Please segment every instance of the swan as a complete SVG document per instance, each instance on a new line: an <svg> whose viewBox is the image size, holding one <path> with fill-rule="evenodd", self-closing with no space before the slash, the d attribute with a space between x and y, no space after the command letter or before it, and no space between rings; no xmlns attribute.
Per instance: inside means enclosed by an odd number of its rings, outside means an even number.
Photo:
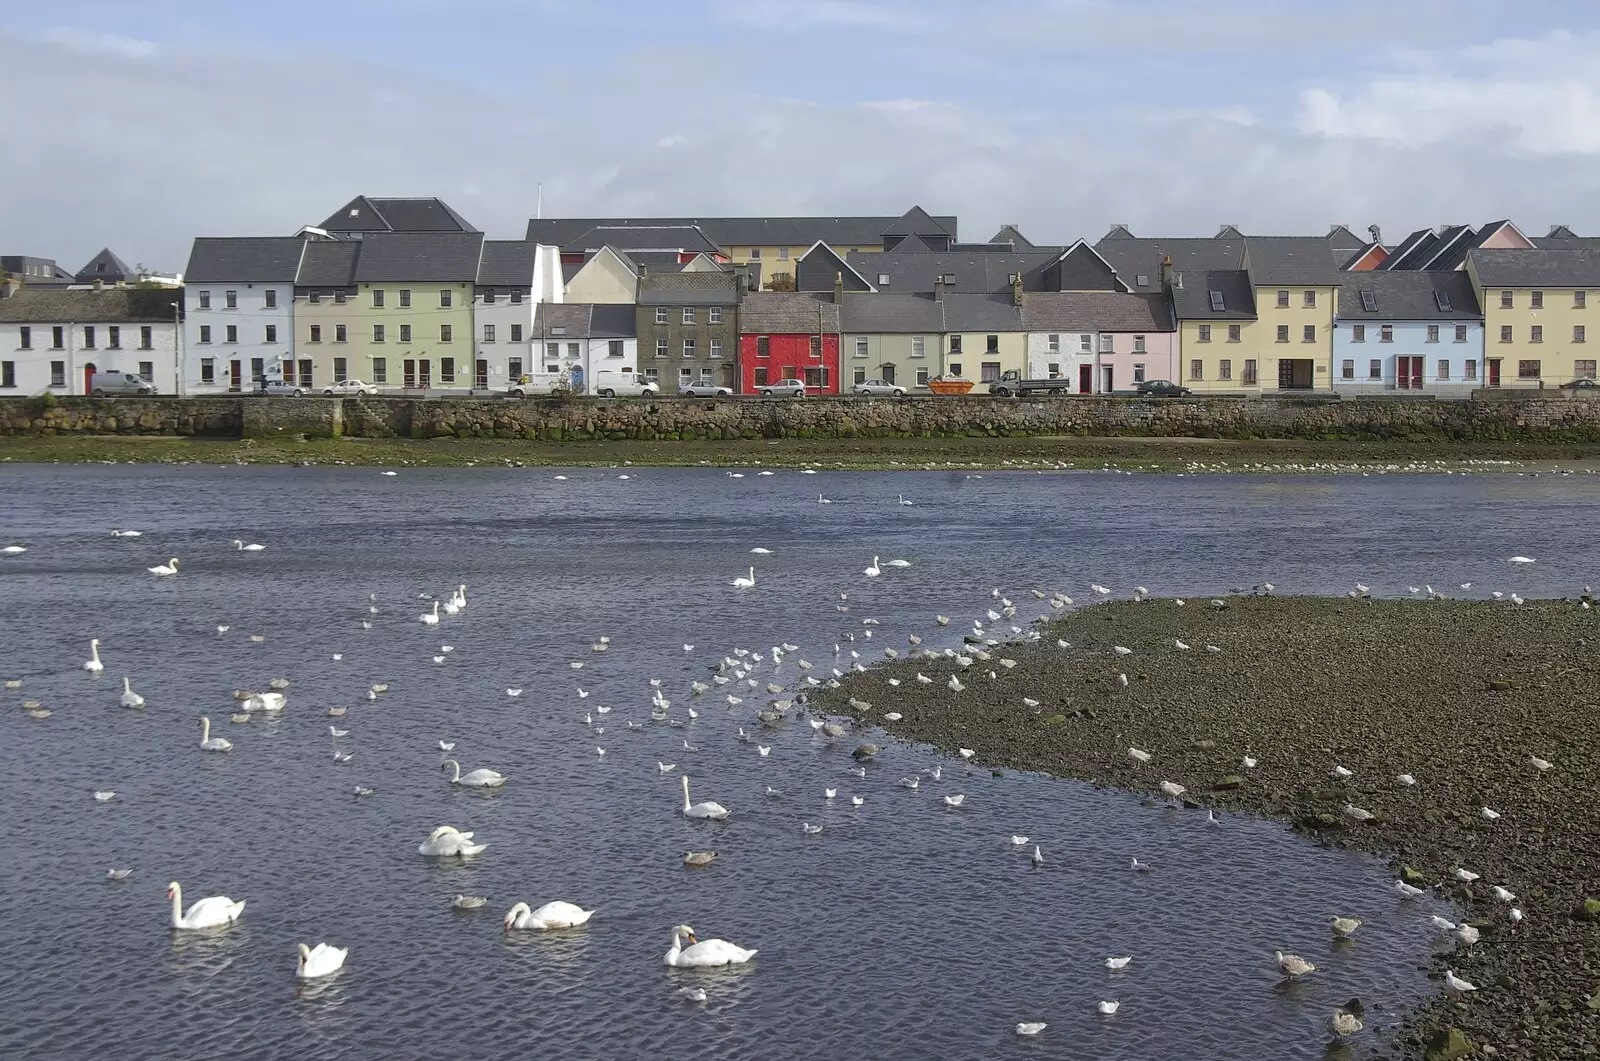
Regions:
<svg viewBox="0 0 1600 1061"><path fill-rule="evenodd" d="M113 529L110 534L115 537L138 537L142 536L143 531L133 530L125 530Z"/></svg>
<svg viewBox="0 0 1600 1061"><path fill-rule="evenodd" d="M735 578L730 584L737 588L748 588L752 587L756 584L754 568L753 566L749 568L748 576L743 576Z"/></svg>
<svg viewBox="0 0 1600 1061"><path fill-rule="evenodd" d="M150 573L157 576L173 576L178 574L179 559L175 558L171 558L166 565L158 565L147 568Z"/></svg>
<svg viewBox="0 0 1600 1061"><path fill-rule="evenodd" d="M201 899L192 904L186 912L182 909L182 894L179 882L169 882L166 895L171 901L171 927L175 929L192 930L211 928L230 924L238 919L246 905L245 901L235 902L226 896L212 896Z"/></svg>
<svg viewBox="0 0 1600 1061"><path fill-rule="evenodd" d="M264 550L266 546L256 543L245 544L241 539L235 539L232 543L237 551L259 552ZM325 946L325 944L319 944L319 948ZM342 952L340 952L341 956L342 963Z"/></svg>
<svg viewBox="0 0 1600 1061"><path fill-rule="evenodd" d="M822 494L819 493L818 498L818 504L834 504L833 500L825 498Z"/></svg>
<svg viewBox="0 0 1600 1061"><path fill-rule="evenodd" d="M1317 966L1297 955L1274 951L1274 957L1278 965L1288 979L1294 980L1316 971Z"/></svg>
<svg viewBox="0 0 1600 1061"><path fill-rule="evenodd" d="M444 825L434 830L418 849L420 855L432 857L466 856L478 854L486 848L486 844L474 844L470 842L474 834L470 832L461 832L452 826Z"/></svg>
<svg viewBox="0 0 1600 1061"><path fill-rule="evenodd" d="M485 768L475 770L465 775L461 774L459 763L453 759L447 759L441 764L441 768L454 767L454 773L450 783L475 787L499 787L505 783L505 776L495 771Z"/></svg>
<svg viewBox="0 0 1600 1061"><path fill-rule="evenodd" d="M202 715L201 720L202 726L202 739L200 746L202 750L220 752L227 752L232 750L232 743L222 737L210 738L210 722L208 717Z"/></svg>
<svg viewBox="0 0 1600 1061"><path fill-rule="evenodd" d="M97 673L101 672L104 668L98 653L99 639L92 639L90 643L91 647L91 659L82 664L82 669L86 671Z"/></svg>
<svg viewBox="0 0 1600 1061"><path fill-rule="evenodd" d="M702 968L745 963L757 954L757 950L743 948L720 939L697 940L692 928L686 925L679 925L673 929L671 947L663 959L663 964L677 968ZM681 948L681 939L686 937L691 945L686 948Z"/></svg>
<svg viewBox="0 0 1600 1061"><path fill-rule="evenodd" d="M429 625L437 625L439 621L439 617L440 603L435 599L432 607L432 611L419 616L419 620L423 623Z"/></svg>
<svg viewBox="0 0 1600 1061"><path fill-rule="evenodd" d="M881 574L881 570L879 566L879 558L874 556L872 564L862 571L869 578L877 577Z"/></svg>
<svg viewBox="0 0 1600 1061"><path fill-rule="evenodd" d="M11 555L20 554L27 551L27 547L18 545L8 545L0 549L0 553Z"/></svg>
<svg viewBox="0 0 1600 1061"><path fill-rule="evenodd" d="M504 917L504 931L508 933L513 930L544 930L575 927L585 924L596 911L585 910L574 904L563 901L552 901L532 911L527 903L518 901Z"/></svg>
<svg viewBox="0 0 1600 1061"><path fill-rule="evenodd" d="M886 566L898 568L908 568L912 566L910 561L902 559L894 559L886 562Z"/></svg>
<svg viewBox="0 0 1600 1061"><path fill-rule="evenodd" d="M729 810L718 803L710 801L695 804L691 804L689 780L686 776L680 776L683 798L683 805L682 812L685 817L714 820L723 820L729 816Z"/></svg>
<svg viewBox="0 0 1600 1061"><path fill-rule="evenodd" d="M772 550L762 547L755 547L750 550L750 553L756 555L770 555Z"/></svg>
<svg viewBox="0 0 1600 1061"><path fill-rule="evenodd" d="M142 709L145 705L145 698L131 690L130 678L124 676L124 689L119 701L122 707L133 709Z"/></svg>
<svg viewBox="0 0 1600 1061"><path fill-rule="evenodd" d="M341 969L349 949L333 947L324 942L317 944L314 949L303 943L298 945L298 957L296 977L300 979L311 979L329 975Z"/></svg>
<svg viewBox="0 0 1600 1061"><path fill-rule="evenodd" d="M269 692L265 693L251 693L242 700L241 705L246 712L253 712L257 711L274 712L282 710L285 704L285 695L279 692Z"/></svg>

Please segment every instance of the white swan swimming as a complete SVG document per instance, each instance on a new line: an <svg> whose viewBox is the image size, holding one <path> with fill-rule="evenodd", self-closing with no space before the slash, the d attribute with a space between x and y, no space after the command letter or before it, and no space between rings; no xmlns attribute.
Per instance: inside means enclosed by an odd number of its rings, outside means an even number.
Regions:
<svg viewBox="0 0 1600 1061"><path fill-rule="evenodd" d="M222 737L210 738L210 724L209 717L202 716L200 720L202 724L202 738L200 745L202 750L218 752L227 752L232 750L232 743Z"/></svg>
<svg viewBox="0 0 1600 1061"><path fill-rule="evenodd" d="M879 566L879 558L874 556L872 564L862 571L868 578L877 577L881 574L881 569Z"/></svg>
<svg viewBox="0 0 1600 1061"><path fill-rule="evenodd" d="M27 551L27 547L18 545L8 545L0 549L0 553L8 555L16 555Z"/></svg>
<svg viewBox="0 0 1600 1061"><path fill-rule="evenodd" d="M585 910L574 904L560 900L547 903L533 911L526 902L517 902L506 915L503 922L505 933L514 930L547 930L581 926L589 920L595 911Z"/></svg>
<svg viewBox="0 0 1600 1061"><path fill-rule="evenodd" d="M505 783L505 776L495 771L485 768L481 768L464 775L461 772L459 763L453 759L447 759L441 764L441 768L454 767L454 773L450 783L474 787L499 787Z"/></svg>
<svg viewBox="0 0 1600 1061"><path fill-rule="evenodd" d="M749 568L748 576L744 576L736 577L730 584L737 588L750 588L756 585L754 566Z"/></svg>
<svg viewBox="0 0 1600 1061"><path fill-rule="evenodd" d="M254 712L258 711L273 712L282 710L285 704L285 695L280 692L251 693L239 703L245 712Z"/></svg>
<svg viewBox="0 0 1600 1061"><path fill-rule="evenodd" d="M886 566L898 568L908 568L911 566L911 562L903 559L894 559L886 562Z"/></svg>
<svg viewBox="0 0 1600 1061"><path fill-rule="evenodd" d="M439 616L440 604L436 599L433 603L431 612L419 616L419 620L423 623L429 625L437 625L439 621Z"/></svg>
<svg viewBox="0 0 1600 1061"><path fill-rule="evenodd" d="M686 776L681 776L683 799L683 805L682 812L685 817L712 820L722 820L727 818L730 813L728 809L716 802L708 801L697 804L691 804L689 780Z"/></svg>
<svg viewBox="0 0 1600 1061"><path fill-rule="evenodd" d="M98 651L98 647L100 643L99 639L92 639L90 643L91 647L91 659L82 664L82 669L86 671L97 673L103 671L104 667L100 659Z"/></svg>
<svg viewBox="0 0 1600 1061"><path fill-rule="evenodd" d="M111 536L118 537L141 537L143 532L136 530L129 530L111 529Z"/></svg>
<svg viewBox="0 0 1600 1061"><path fill-rule="evenodd" d="M745 949L721 939L698 940L690 926L680 925L673 929L671 947L663 959L663 964L677 968L701 968L746 963L758 953L756 949ZM681 942L686 937L691 946L683 948Z"/></svg>
<svg viewBox="0 0 1600 1061"><path fill-rule="evenodd" d="M171 558L167 564L154 566L147 568L150 573L157 576L175 576L178 572L179 560L176 558Z"/></svg>
<svg viewBox="0 0 1600 1061"><path fill-rule="evenodd" d="M470 856L482 852L488 845L470 843L475 833L458 831L454 826L444 825L434 830L418 849L420 855L432 857Z"/></svg>
<svg viewBox="0 0 1600 1061"><path fill-rule="evenodd" d="M265 546L257 543L246 544L240 539L235 539L232 544L235 546L236 551L242 551L257 552L264 551ZM319 943L319 947L325 946Z"/></svg>
<svg viewBox="0 0 1600 1061"><path fill-rule="evenodd" d="M145 705L145 698L131 690L130 678L124 676L124 689L119 701L122 707L133 709L142 709Z"/></svg>
<svg viewBox="0 0 1600 1061"><path fill-rule="evenodd" d="M226 896L211 896L195 901L185 913L182 907L182 894L179 882L169 882L166 894L171 903L171 927L175 929L190 930L211 928L229 924L237 920L246 905L245 901L235 902Z"/></svg>
<svg viewBox="0 0 1600 1061"><path fill-rule="evenodd" d="M342 968L349 949L333 947L324 942L318 944L313 948L303 943L298 945L298 960L295 976L300 979L311 979L329 975Z"/></svg>

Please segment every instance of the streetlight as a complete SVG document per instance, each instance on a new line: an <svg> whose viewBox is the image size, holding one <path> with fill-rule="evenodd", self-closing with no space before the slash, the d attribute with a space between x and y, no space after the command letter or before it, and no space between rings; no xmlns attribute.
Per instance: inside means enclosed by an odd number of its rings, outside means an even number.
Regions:
<svg viewBox="0 0 1600 1061"><path fill-rule="evenodd" d="M184 393L184 382L182 358L181 303L174 301L169 304L174 312L174 322L175 328L174 341L175 393L181 397Z"/></svg>

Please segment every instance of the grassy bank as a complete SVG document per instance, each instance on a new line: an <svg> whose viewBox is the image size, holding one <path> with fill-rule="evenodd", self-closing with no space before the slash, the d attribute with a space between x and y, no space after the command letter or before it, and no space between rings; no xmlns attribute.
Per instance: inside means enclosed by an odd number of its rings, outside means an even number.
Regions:
<svg viewBox="0 0 1600 1061"><path fill-rule="evenodd" d="M998 648L1014 669L979 660L961 674L966 690L955 693L945 683L959 665L947 658L906 660L857 674L825 698L828 708L854 714L847 696L875 705L862 720L947 750L973 748L982 764L1040 771L1160 795L1162 780L1184 785L1189 807L1210 805L1283 819L1325 843L1370 851L1393 862L1396 877L1457 901L1482 938L1442 952L1430 976L1440 979L1446 966L1480 988L1457 1002L1442 993L1409 1022L1398 1043L1407 1056L1475 1056L1467 1042L1519 1059L1600 1056L1600 769L1595 724L1600 715L1600 614L1574 602L1456 602L1230 598L1221 610L1204 600L1128 602L1088 608L1050 626L1041 642ZM1328 975L1336 975L1338 954L1307 954ZM1128 755L1130 746L1152 753L1142 768ZM1482 875L1470 883L1456 878L1458 867ZM1516 894L1511 903L1495 898L1494 885ZM1372 812L1368 821L1356 821L1350 807ZM1518 924L1508 917L1513 905L1527 916ZM1541 772L1530 757L1554 764ZM912 681L918 669L934 683Z"/></svg>
<svg viewBox="0 0 1600 1061"><path fill-rule="evenodd" d="M1589 463L1600 459L1600 446L1573 445L1251 441L1175 438L1099 438L867 439L688 442L585 442L551 443L488 439L323 439L209 440L174 436L0 436L0 461L65 462L107 461L424 466L460 466L502 463L561 465L735 466L881 468L1114 468L1151 471L1322 471L1395 469L1417 464L1435 465L1441 470L1517 470Z"/></svg>

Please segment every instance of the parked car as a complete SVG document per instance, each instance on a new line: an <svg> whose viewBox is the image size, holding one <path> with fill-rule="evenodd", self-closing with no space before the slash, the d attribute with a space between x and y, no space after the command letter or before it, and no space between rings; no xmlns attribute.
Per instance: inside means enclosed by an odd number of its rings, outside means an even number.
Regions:
<svg viewBox="0 0 1600 1061"><path fill-rule="evenodd" d="M1188 396L1193 393L1190 389L1165 380L1147 380L1136 385L1135 393L1141 396L1156 397L1179 397Z"/></svg>
<svg viewBox="0 0 1600 1061"><path fill-rule="evenodd" d="M617 371L600 369L593 374L592 392L602 397L611 398L622 396L633 396L654 398L659 396L660 390L658 383L627 369Z"/></svg>
<svg viewBox="0 0 1600 1061"><path fill-rule="evenodd" d="M323 395L365 395L377 393L377 387L356 379L346 379L324 388Z"/></svg>
<svg viewBox="0 0 1600 1061"><path fill-rule="evenodd" d="M708 380L699 380L692 383L682 385L678 393L682 396L696 398L716 398L731 397L733 392L730 387L715 384Z"/></svg>
<svg viewBox="0 0 1600 1061"><path fill-rule="evenodd" d="M775 383L764 386L759 389L761 395L767 397L787 397L800 398L806 396L806 388L804 382L798 379L781 379Z"/></svg>
<svg viewBox="0 0 1600 1061"><path fill-rule="evenodd" d="M1594 379L1584 378L1580 378L1561 385L1561 389L1586 390L1600 388L1600 383Z"/></svg>
<svg viewBox="0 0 1600 1061"><path fill-rule="evenodd" d="M111 371L102 372L96 371L92 376L90 382L90 393L97 397L124 395L152 395L157 393L157 388L153 383L137 375L131 373Z"/></svg>
<svg viewBox="0 0 1600 1061"><path fill-rule="evenodd" d="M278 379L260 379L258 383L256 393L261 396L302 396L306 393L306 389L290 381Z"/></svg>
<svg viewBox="0 0 1600 1061"><path fill-rule="evenodd" d="M998 379L988 383L988 394L999 396L1022 396L1037 392L1058 394L1063 393L1070 393L1075 389L1073 381L1065 376L1048 377L1032 379L1024 378L1018 370L1008 370Z"/></svg>
<svg viewBox="0 0 1600 1061"><path fill-rule="evenodd" d="M905 387L882 379L870 379L854 385L853 393L858 396L883 396L902 397L907 393Z"/></svg>

